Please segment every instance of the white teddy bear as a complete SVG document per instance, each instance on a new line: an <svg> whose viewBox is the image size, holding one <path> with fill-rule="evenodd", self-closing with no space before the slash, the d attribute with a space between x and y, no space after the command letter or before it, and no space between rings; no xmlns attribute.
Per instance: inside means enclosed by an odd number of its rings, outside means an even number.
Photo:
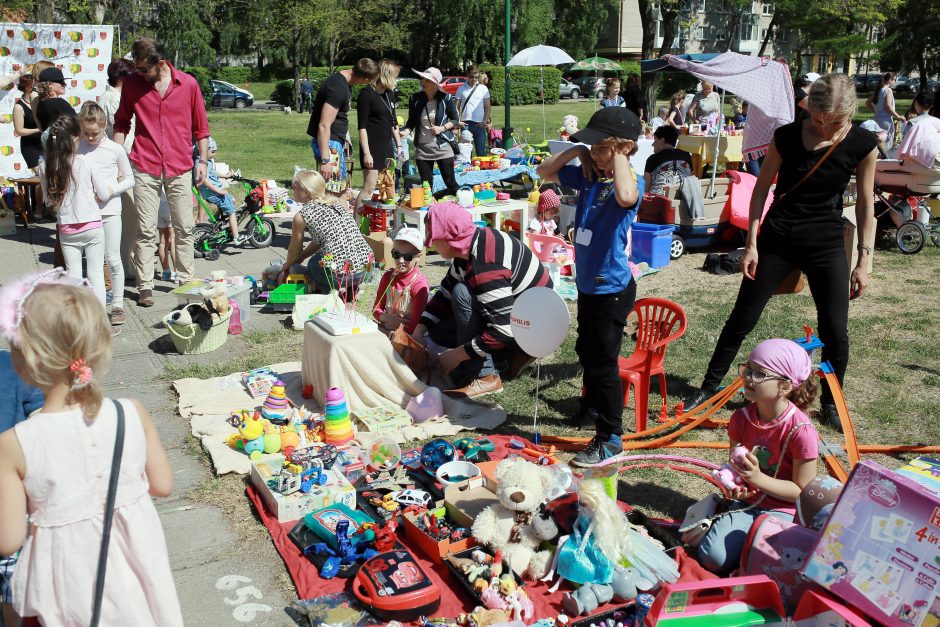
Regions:
<svg viewBox="0 0 940 627"><path fill-rule="evenodd" d="M541 540L531 522L541 503L545 502L554 482L550 473L544 468L516 456L502 461L496 468L495 475L498 484L496 494L500 504L491 505L478 516L472 526L473 536L482 543L501 550L504 558L513 571L526 579L538 580L548 572L552 556L551 552L537 550Z"/></svg>

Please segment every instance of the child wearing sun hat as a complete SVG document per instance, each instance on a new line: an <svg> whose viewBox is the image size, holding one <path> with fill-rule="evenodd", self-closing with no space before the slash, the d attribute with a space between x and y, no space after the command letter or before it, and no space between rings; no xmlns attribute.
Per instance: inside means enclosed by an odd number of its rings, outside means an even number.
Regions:
<svg viewBox="0 0 940 627"><path fill-rule="evenodd" d="M387 334L402 326L407 333L412 334L421 317L427 303L429 294L429 282L419 268L419 259L423 253L424 243L418 230L410 227L403 227L394 237L392 250L393 266L381 277L373 310L373 315L381 330Z"/></svg>

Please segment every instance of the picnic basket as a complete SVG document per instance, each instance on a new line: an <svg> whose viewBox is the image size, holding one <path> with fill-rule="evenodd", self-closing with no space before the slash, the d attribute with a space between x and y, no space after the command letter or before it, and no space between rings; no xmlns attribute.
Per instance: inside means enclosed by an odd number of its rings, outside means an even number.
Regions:
<svg viewBox="0 0 940 627"><path fill-rule="evenodd" d="M177 351L182 354L198 354L211 352L223 346L228 339L229 320L233 311L229 310L206 331L202 330L198 324L180 325L170 322L171 313L164 317L163 322Z"/></svg>

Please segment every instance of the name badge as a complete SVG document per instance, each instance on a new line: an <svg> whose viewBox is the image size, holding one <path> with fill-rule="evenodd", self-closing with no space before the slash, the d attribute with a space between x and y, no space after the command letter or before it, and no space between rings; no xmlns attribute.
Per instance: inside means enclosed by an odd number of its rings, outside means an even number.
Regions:
<svg viewBox="0 0 940 627"><path fill-rule="evenodd" d="M578 244L584 246L589 246L591 242L593 234L591 230L580 227L576 230L575 242Z"/></svg>

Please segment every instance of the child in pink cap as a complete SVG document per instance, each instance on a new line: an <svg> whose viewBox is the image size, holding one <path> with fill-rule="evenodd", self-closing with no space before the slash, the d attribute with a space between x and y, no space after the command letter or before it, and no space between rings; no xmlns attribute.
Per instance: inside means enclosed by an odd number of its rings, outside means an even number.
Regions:
<svg viewBox="0 0 940 627"><path fill-rule="evenodd" d="M537 217L533 218L528 227L529 231L544 235L556 235L558 228L555 219L558 216L560 207L560 199L558 195L554 190L549 189L540 193L537 208Z"/></svg>
<svg viewBox="0 0 940 627"><path fill-rule="evenodd" d="M794 505L802 490L816 475L818 433L804 412L814 401L819 389L808 353L792 340L772 339L760 343L751 352L746 363L739 365L739 373L744 381L744 396L751 404L732 413L728 426L730 450L741 445L749 451L742 464L728 461L742 480L742 485L731 492L735 502L728 513L715 520L698 547L699 559L706 568L720 574L727 574L739 565L741 553L752 522L764 512L792 519L795 512Z"/></svg>

